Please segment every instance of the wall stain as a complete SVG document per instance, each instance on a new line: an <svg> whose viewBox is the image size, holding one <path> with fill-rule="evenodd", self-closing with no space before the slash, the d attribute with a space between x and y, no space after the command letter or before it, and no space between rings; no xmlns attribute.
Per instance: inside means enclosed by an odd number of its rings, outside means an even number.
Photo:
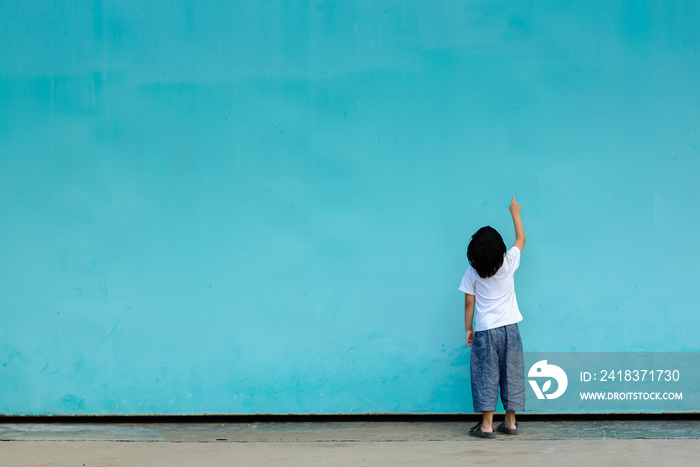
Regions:
<svg viewBox="0 0 700 467"><path fill-rule="evenodd" d="M106 340L110 337L117 327L126 316L133 307L130 305L125 308L125 311L118 316L113 323L111 328L105 336L98 345L98 348L103 345Z"/></svg>

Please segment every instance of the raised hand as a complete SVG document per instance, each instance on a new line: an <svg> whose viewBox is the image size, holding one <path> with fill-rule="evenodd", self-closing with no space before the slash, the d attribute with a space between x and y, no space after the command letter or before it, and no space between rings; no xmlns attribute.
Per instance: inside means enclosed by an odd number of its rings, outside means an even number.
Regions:
<svg viewBox="0 0 700 467"><path fill-rule="evenodd" d="M517 214L519 214L521 210L521 205L515 201L515 200L513 195L512 200L509 209L512 215Z"/></svg>

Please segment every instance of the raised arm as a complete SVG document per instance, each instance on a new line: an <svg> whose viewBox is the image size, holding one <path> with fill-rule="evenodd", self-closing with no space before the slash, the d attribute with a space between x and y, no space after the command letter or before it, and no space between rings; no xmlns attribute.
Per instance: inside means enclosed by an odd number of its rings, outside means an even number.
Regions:
<svg viewBox="0 0 700 467"><path fill-rule="evenodd" d="M513 246L517 246L522 254L526 240L525 236L522 221L520 215L521 205L515 201L513 196L509 209L512 216L515 230L516 240Z"/></svg>

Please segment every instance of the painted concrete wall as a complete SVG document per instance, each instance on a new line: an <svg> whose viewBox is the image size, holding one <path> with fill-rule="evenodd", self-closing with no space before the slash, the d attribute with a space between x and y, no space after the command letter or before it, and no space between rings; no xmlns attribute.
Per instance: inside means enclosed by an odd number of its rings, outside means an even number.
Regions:
<svg viewBox="0 0 700 467"><path fill-rule="evenodd" d="M526 352L697 351L700 211L700 31L698 2L467 2L451 1L89 2L57 0L0 2L0 414L403 413L451 413L472 411L459 281L467 265L464 251L472 231L489 223L513 241L507 205L513 193L521 203L528 242L516 280Z"/></svg>

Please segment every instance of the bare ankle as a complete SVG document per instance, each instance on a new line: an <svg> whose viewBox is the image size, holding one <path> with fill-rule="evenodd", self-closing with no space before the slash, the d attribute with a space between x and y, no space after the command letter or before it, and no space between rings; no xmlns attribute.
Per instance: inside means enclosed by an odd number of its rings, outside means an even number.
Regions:
<svg viewBox="0 0 700 467"><path fill-rule="evenodd" d="M493 420L493 411L484 411L482 417L481 426L482 432L493 432L492 422Z"/></svg>
<svg viewBox="0 0 700 467"><path fill-rule="evenodd" d="M516 427L516 422L515 413L513 412L508 412L506 413L505 422L505 426L510 429L515 429Z"/></svg>

